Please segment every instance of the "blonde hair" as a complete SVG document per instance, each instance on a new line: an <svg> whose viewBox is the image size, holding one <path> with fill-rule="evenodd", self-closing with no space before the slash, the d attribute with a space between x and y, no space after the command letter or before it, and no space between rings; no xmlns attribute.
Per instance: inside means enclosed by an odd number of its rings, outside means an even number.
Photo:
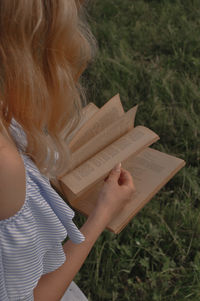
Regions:
<svg viewBox="0 0 200 301"><path fill-rule="evenodd" d="M95 44L93 37L84 19L83 9L78 0L0 0L0 115L1 125L9 136L9 127L13 118L22 126L27 138L27 145L25 153L29 155L43 174L51 178L57 177L70 169L70 150L66 141L68 136L72 137L82 115L81 110L86 104L83 91L79 82L79 78L92 57Z"/></svg>

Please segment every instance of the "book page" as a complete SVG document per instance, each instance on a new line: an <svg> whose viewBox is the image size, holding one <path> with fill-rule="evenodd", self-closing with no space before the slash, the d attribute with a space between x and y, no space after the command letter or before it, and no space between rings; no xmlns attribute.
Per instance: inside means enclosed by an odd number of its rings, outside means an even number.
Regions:
<svg viewBox="0 0 200 301"><path fill-rule="evenodd" d="M76 128L71 134L67 134L67 136L64 132L63 136L63 140L67 142L66 143L70 145L71 141L73 141L74 138L84 124L87 124L85 123L89 121L88 120L92 118L93 115L97 112L98 112L99 109L94 103L90 103L83 107L82 112L82 117L78 124Z"/></svg>
<svg viewBox="0 0 200 301"><path fill-rule="evenodd" d="M141 208L172 178L185 164L184 160L166 154L150 148L147 148L141 153L135 157L131 157L123 164L124 168L129 170L133 177L136 191L131 200L120 214L114 221L110 223L109 227L116 229L116 233L117 232L121 231L123 227L127 224L132 217L136 215Z"/></svg>
<svg viewBox="0 0 200 301"><path fill-rule="evenodd" d="M80 122L79 127L78 125L78 130L90 119L91 119L93 115L99 111L99 109L94 103L90 103L82 109L83 114L83 118Z"/></svg>
<svg viewBox="0 0 200 301"><path fill-rule="evenodd" d="M60 179L73 193L78 194L82 193L99 180L109 173L109 172L117 163L122 162L129 157L134 154L135 155L144 148L148 146L159 139L158 135L149 129L142 126L138 126L131 130L126 134L115 141L104 149L72 171Z"/></svg>
<svg viewBox="0 0 200 301"><path fill-rule="evenodd" d="M123 115L124 111L119 97L119 93L117 95L110 99L104 106L100 108L86 124L82 127L80 129L73 138L70 142L69 146L72 152L74 152L83 145L95 136L101 132L107 127L115 121L119 119L119 117Z"/></svg>
<svg viewBox="0 0 200 301"><path fill-rule="evenodd" d="M118 234L127 224L143 207L176 173L185 165L185 161L181 159L171 156L159 151L150 148L146 148L136 156L130 156L127 160L123 162L122 167L128 170L131 174L133 178L136 190L131 199L126 206L116 218L108 225L108 229ZM99 193L104 182L101 180L96 186L92 188L77 200L72 201L72 206L88 216L93 209L94 209Z"/></svg>
<svg viewBox="0 0 200 301"><path fill-rule="evenodd" d="M134 127L134 122L137 109L138 106L136 106L132 108L109 126L100 133L98 134L94 137L72 154L72 159L71 157L72 162L70 170L72 170L77 167L82 163L93 156L107 146L123 135Z"/></svg>

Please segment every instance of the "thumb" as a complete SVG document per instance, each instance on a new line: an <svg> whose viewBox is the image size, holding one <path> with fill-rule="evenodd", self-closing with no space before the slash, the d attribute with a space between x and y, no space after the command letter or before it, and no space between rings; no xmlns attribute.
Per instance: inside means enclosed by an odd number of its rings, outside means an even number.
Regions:
<svg viewBox="0 0 200 301"><path fill-rule="evenodd" d="M118 163L110 172L108 176L108 180L114 180L112 179L118 180L120 176L121 172L121 163Z"/></svg>

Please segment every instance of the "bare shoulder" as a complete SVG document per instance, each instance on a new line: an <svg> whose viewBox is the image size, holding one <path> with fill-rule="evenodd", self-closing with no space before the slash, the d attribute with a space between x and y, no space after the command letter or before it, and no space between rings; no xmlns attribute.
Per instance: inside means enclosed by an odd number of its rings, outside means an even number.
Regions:
<svg viewBox="0 0 200 301"><path fill-rule="evenodd" d="M0 220L8 218L18 212L23 205L25 200L25 189L26 191L25 184L26 183L25 176L25 171L24 164L18 151L0 132Z"/></svg>

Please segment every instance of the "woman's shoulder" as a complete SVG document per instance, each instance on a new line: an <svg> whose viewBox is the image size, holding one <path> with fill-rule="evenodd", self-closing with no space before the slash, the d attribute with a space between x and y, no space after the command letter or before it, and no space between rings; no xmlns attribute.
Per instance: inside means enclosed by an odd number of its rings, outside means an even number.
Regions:
<svg viewBox="0 0 200 301"><path fill-rule="evenodd" d="M23 162L19 153L16 147L0 132L0 220L8 218L18 212L23 205L25 200L25 192L26 190L25 185L26 181L25 170Z"/></svg>

